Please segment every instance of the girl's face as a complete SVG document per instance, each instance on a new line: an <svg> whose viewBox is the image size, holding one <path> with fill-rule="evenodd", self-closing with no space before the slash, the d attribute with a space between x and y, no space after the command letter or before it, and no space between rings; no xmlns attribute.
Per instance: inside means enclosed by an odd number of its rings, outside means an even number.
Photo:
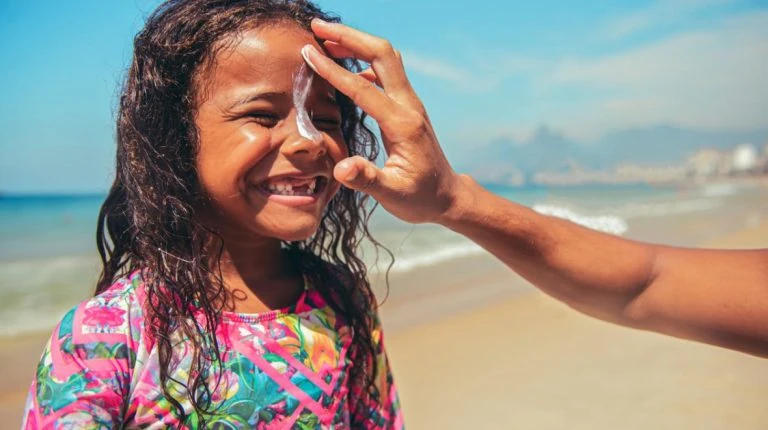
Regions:
<svg viewBox="0 0 768 430"><path fill-rule="evenodd" d="M297 113L293 101L293 77L303 62L300 50L307 43L321 49L311 34L296 25L288 23L270 25L243 33L232 46L218 52L212 66L201 73L197 80L198 106L195 119L199 134L199 151L196 162L200 182L210 201L209 221L226 239L246 242L262 237L293 241L307 239L317 230L325 207L340 188L332 174L334 165L348 155L340 127L340 112L335 100L335 89L316 75L305 105L323 139L312 141L300 135L296 120Z"/></svg>

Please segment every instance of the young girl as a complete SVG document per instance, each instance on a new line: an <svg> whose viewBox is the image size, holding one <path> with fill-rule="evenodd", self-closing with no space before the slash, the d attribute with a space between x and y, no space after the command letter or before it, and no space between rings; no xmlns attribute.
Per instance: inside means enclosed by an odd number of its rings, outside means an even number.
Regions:
<svg viewBox="0 0 768 430"><path fill-rule="evenodd" d="M365 197L339 185L331 174L337 162L355 154L374 160L377 150L375 138L351 101L317 78L305 100L316 133L307 136L297 118L302 108L293 96L294 76L304 63L300 51L306 43L320 47L308 28L312 18L332 19L310 3L299 0L171 0L158 8L135 39L134 57L120 98L116 178L102 208L96 236L104 267L94 297L73 308L55 329L43 355L30 390L25 416L26 428L174 427L179 428L401 428L402 420L365 267L355 253L360 241L368 235ZM345 68L359 70L356 62L347 61Z"/></svg>

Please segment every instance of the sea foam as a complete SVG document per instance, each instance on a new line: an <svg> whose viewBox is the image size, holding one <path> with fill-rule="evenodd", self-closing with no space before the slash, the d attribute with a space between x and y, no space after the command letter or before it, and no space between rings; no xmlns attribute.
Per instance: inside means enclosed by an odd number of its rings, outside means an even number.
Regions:
<svg viewBox="0 0 768 430"><path fill-rule="evenodd" d="M618 216L612 215L608 215L588 216L577 213L570 209L557 206L537 204L533 206L534 210L542 214L552 216L570 221L588 228L599 231L616 235L623 235L628 229L628 224L626 220Z"/></svg>

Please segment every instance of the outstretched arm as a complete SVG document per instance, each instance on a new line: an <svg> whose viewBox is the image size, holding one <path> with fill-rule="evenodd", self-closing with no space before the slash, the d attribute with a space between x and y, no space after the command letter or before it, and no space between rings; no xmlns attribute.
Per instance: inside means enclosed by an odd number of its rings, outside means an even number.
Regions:
<svg viewBox="0 0 768 430"><path fill-rule="evenodd" d="M532 283L550 295L587 314L622 325L659 332L709 343L768 357L768 250L750 250L738 251L689 249L641 243L594 231L560 219L545 216L489 193L469 178L463 177L455 206L440 219L444 225L474 240Z"/></svg>
<svg viewBox="0 0 768 430"><path fill-rule="evenodd" d="M349 72L315 49L308 46L303 52L306 60L316 72L378 121L388 158L381 169L359 156L344 160L335 167L334 176L345 186L370 193L386 210L406 221L439 223L472 239L545 292L590 315L620 324L696 340L768 357L768 251L722 251L673 248L635 242L585 229L570 222L545 216L490 193L466 176L457 175L446 160L425 110L406 77L400 55L387 41L345 26L314 20L311 27L333 57L356 57L372 64L371 68L358 74Z"/></svg>

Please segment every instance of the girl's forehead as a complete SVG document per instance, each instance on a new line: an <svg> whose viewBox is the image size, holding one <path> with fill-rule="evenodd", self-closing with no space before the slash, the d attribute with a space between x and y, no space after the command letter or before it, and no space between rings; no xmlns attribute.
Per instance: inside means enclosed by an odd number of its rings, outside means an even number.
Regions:
<svg viewBox="0 0 768 430"><path fill-rule="evenodd" d="M215 93L225 92L239 87L268 86L276 89L292 87L293 74L302 63L301 48L307 44L319 45L311 34L297 25L285 24L275 24L243 32L225 43L225 48L218 50L206 75L201 77L208 88Z"/></svg>

